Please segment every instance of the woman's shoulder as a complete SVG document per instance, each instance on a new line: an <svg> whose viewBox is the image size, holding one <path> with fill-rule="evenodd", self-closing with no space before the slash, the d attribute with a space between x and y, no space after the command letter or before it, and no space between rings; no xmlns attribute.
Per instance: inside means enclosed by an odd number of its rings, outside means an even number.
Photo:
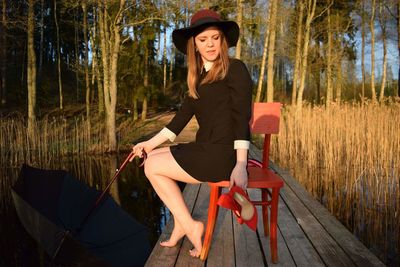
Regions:
<svg viewBox="0 0 400 267"><path fill-rule="evenodd" d="M235 72L240 71L238 72L244 71L248 71L245 63L239 59L234 58L230 58L229 68L229 72Z"/></svg>
<svg viewBox="0 0 400 267"><path fill-rule="evenodd" d="M236 80L238 79L251 80L249 71L245 63L240 60L235 58L231 58L230 61L227 77L228 80Z"/></svg>

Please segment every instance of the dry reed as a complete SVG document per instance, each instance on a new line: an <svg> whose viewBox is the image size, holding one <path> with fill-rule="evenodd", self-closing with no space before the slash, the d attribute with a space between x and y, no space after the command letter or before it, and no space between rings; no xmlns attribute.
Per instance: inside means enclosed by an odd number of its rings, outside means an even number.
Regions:
<svg viewBox="0 0 400 267"><path fill-rule="evenodd" d="M398 256L400 244L400 221L399 217L400 197L399 179L400 169L400 103L390 103L386 105L366 105L350 104L334 105L328 108L305 106L300 114L292 107L284 107L279 135L273 137L271 147L272 158L281 166L288 168L306 189L324 205L369 247L376 251L378 256L385 261L389 258Z"/></svg>
<svg viewBox="0 0 400 267"><path fill-rule="evenodd" d="M25 119L20 117L10 118L0 118L0 162L6 163L10 166L18 166L22 162L39 164L50 161L55 158L59 158L66 155L87 153L92 151L103 152L105 151L107 139L104 133L104 128L92 129L90 122L83 116L74 118L70 121L63 117L44 118L35 122L34 134L30 136L27 130L27 123Z"/></svg>

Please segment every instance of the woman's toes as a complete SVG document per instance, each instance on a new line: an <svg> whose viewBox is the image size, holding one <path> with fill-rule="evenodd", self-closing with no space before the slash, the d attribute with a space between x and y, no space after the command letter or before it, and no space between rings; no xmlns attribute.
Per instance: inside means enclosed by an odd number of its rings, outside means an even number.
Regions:
<svg viewBox="0 0 400 267"><path fill-rule="evenodd" d="M202 222L196 221L193 228L192 227L193 230L189 233L187 235L194 247L194 249L190 250L190 255L193 257L199 257L202 249L202 237L204 230L204 225Z"/></svg>
<svg viewBox="0 0 400 267"><path fill-rule="evenodd" d="M174 242L170 240L164 240L166 241L161 241L160 244L162 247L174 247L177 243L178 242Z"/></svg>
<svg viewBox="0 0 400 267"><path fill-rule="evenodd" d="M199 252L194 248L190 250L189 251L190 256L197 258L200 256L200 252Z"/></svg>

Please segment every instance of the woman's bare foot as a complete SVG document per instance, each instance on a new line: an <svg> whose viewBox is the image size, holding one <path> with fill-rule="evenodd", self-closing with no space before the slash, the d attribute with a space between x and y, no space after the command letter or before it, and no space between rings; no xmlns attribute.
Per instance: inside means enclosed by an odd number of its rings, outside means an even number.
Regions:
<svg viewBox="0 0 400 267"><path fill-rule="evenodd" d="M169 239L164 241L161 241L160 244L163 247L173 247L178 243L180 239L184 237L185 234L184 231L179 225L175 224L174 228Z"/></svg>
<svg viewBox="0 0 400 267"><path fill-rule="evenodd" d="M190 255L193 257L199 257L201 253L202 247L202 237L204 230L204 225L203 223L199 221L195 221L195 224L194 224L191 232L186 234L189 240L190 240L194 247L193 249L189 250Z"/></svg>

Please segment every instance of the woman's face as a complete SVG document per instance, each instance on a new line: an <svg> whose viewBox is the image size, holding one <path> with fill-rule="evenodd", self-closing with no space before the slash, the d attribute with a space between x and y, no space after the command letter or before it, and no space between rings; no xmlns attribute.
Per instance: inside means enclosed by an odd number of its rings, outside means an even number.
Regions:
<svg viewBox="0 0 400 267"><path fill-rule="evenodd" d="M220 53L221 49L221 35L220 30L216 27L214 26L206 28L203 32L195 36L195 45L202 58L203 62L207 61L211 62L215 61L218 57Z"/></svg>

